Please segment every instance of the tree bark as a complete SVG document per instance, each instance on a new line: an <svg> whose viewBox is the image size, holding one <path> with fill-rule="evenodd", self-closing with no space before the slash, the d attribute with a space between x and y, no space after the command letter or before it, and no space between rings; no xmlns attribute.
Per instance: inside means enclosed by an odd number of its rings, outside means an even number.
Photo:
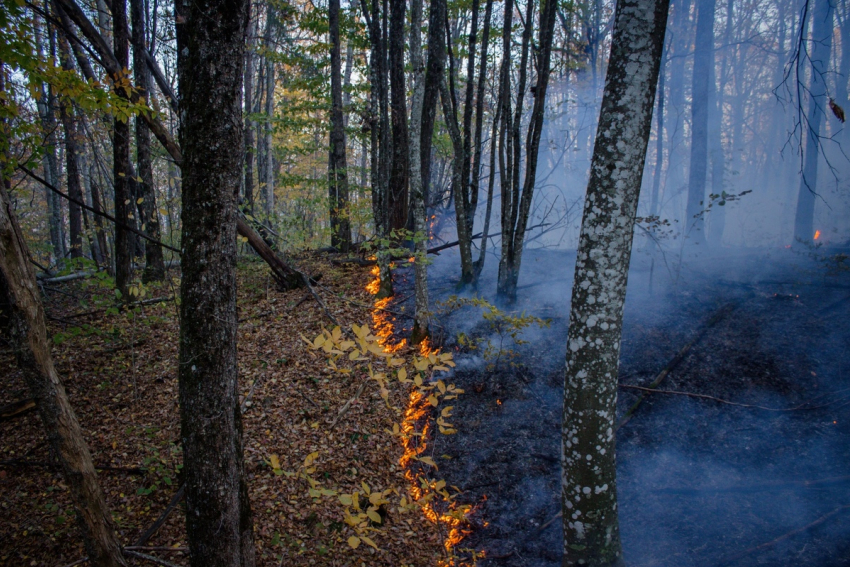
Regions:
<svg viewBox="0 0 850 567"><path fill-rule="evenodd" d="M446 0L432 0L430 4L427 46L428 44L428 54L426 66L423 99L421 142L421 165L423 198L429 203L432 144L438 99L446 61L446 39L444 23L447 11Z"/></svg>
<svg viewBox="0 0 850 567"><path fill-rule="evenodd" d="M66 171L66 183L68 194L79 201L82 201L82 189L79 169L76 119L72 101L62 96L59 101L60 118L63 126L65 151ZM70 254L71 258L83 258L82 233L82 211L79 205L69 202L69 226ZM63 70L73 72L74 68L70 47L64 35L60 35L58 40L60 57Z"/></svg>
<svg viewBox="0 0 850 567"><path fill-rule="evenodd" d="M812 16L812 32L811 75L809 87L809 109L802 127L806 134L805 154L801 182L799 188L794 228L795 242L805 245L813 243L814 231L814 211L818 174L818 162L820 151L820 131L827 106L827 90L825 82L827 75L829 59L832 47L834 8L832 0L815 0ZM801 22L800 33L804 33L807 24Z"/></svg>
<svg viewBox="0 0 850 567"><path fill-rule="evenodd" d="M415 261L414 268L414 285L415 305L414 322L411 338L411 344L419 344L429 336L429 323L430 319L426 261L428 234L427 215L423 189L421 169L421 139L425 70L421 47L421 28L423 0L413 0L411 7L410 58L413 75L413 89L409 135L410 194L414 236Z"/></svg>
<svg viewBox="0 0 850 567"><path fill-rule="evenodd" d="M346 141L343 106L341 54L339 20L340 0L329 0L329 29L331 45L331 94L332 104L328 175L329 179L329 197L331 228L331 245L342 252L348 252L351 245L351 231L348 205L349 199L346 150Z"/></svg>
<svg viewBox="0 0 850 567"><path fill-rule="evenodd" d="M254 178L253 174L255 146L254 141L254 131L255 125L248 115L253 112L254 102L253 82L254 78L254 54L251 49L252 42L255 41L258 27L256 15L253 14L251 3L248 4L249 16L248 46L245 56L245 68L243 80L245 124L244 125L244 154L245 158L244 183L244 210L249 214L253 215L254 205Z"/></svg>
<svg viewBox="0 0 850 567"><path fill-rule="evenodd" d="M161 230L157 208L156 194L153 182L153 174L151 152L151 140L150 131L145 121L137 116L135 121L136 152L138 177L136 181L138 198L142 199L141 203L137 203L140 229L156 240L161 240ZM133 56L133 67L136 84L140 96L150 103L151 83L151 76L146 59L146 17L143 0L131 0L131 5ZM145 267L142 278L144 282L163 281L165 277L165 267L162 248L158 245L151 242L145 242Z"/></svg>
<svg viewBox="0 0 850 567"><path fill-rule="evenodd" d="M113 168L114 208L115 216L123 222L132 222L134 218L133 211L133 197L131 189L130 140L129 123L118 118L113 118ZM132 276L132 261L134 254L134 239L131 232L117 224L114 228L115 264L115 279L116 287L121 293L124 300L129 298L128 291ZM113 28L113 51L119 69L126 70L129 65L129 43L126 13L126 0L112 0ZM122 71L112 77L114 81L129 82L126 72Z"/></svg>
<svg viewBox="0 0 850 567"><path fill-rule="evenodd" d="M0 184L0 308L5 316L0 318L8 324L7 335L10 339L19 365L32 395L35 400L51 446L60 463L78 513L78 517L90 563L97 567L116 567L125 565L107 504L97 481L97 476L78 421L71 407L66 393L53 364L46 332L45 317L34 272L29 260L29 252L14 214L9 195L10 179L1 172L2 180ZM0 61L0 93L5 88L5 70Z"/></svg>
<svg viewBox="0 0 850 567"><path fill-rule="evenodd" d="M407 93L405 87L404 54L404 32L406 5L406 0L391 0L390 4L391 8L388 51L389 59L389 73L391 96L392 152L392 163L389 179L388 202L389 226L390 230L404 229L407 225L409 161L407 112L406 107Z"/></svg>
<svg viewBox="0 0 850 567"><path fill-rule="evenodd" d="M634 227L665 32L669 0L620 0L617 4L611 50L581 228L572 295L567 348L562 437L563 565L598 567L623 566L617 511L615 444L614 433L622 320Z"/></svg>
<svg viewBox="0 0 850 567"><path fill-rule="evenodd" d="M242 173L243 124L240 103L248 9L248 0L201 0L177 6L178 24L178 74L181 97L182 199L182 259L179 392L187 506L186 516L191 565L198 567L252 567L254 563L253 524L244 476L241 415L238 400L236 288L236 265L237 199Z"/></svg>
<svg viewBox="0 0 850 567"><path fill-rule="evenodd" d="M713 65L714 39L713 28L714 22L715 0L697 0L697 17L692 92L691 148L685 230L685 237L690 245L705 245L705 211L708 205L706 197L707 162L708 152L708 121L710 92L709 79L714 77L711 71Z"/></svg>

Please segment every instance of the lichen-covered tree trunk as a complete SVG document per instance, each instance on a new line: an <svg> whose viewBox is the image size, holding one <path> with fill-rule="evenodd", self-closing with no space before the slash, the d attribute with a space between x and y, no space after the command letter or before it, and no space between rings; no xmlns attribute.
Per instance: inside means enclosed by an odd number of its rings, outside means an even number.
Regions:
<svg viewBox="0 0 850 567"><path fill-rule="evenodd" d="M78 421L71 407L66 393L53 364L46 332L45 317L34 272L29 260L29 252L14 213L8 192L10 179L0 171L0 301L1 319L8 325L6 331L15 352L18 363L32 396L35 400L53 452L58 458L77 511L87 553L91 564L97 567L115 567L125 565L109 509L98 483L95 469ZM5 76L0 75L0 93L3 89ZM5 72L0 61L0 74Z"/></svg>
<svg viewBox="0 0 850 567"><path fill-rule="evenodd" d="M665 30L669 0L620 0L617 4L611 50L581 228L572 295L567 348L562 433L563 566L607 567L624 565L619 535L616 488L615 425L619 357L623 313L635 218L649 134Z"/></svg>
<svg viewBox="0 0 850 567"><path fill-rule="evenodd" d="M238 398L237 356L236 269L237 197L242 175L243 126L240 97L247 23L247 0L201 0L177 3L178 17L186 23L177 25L179 87L181 95L182 201L181 317L179 355L179 394L187 505L186 520L191 562L194 567L252 567L254 563L253 528L243 469L242 426Z"/></svg>
<svg viewBox="0 0 850 567"><path fill-rule="evenodd" d="M342 78L339 19L340 5L339 0L329 0L329 24L331 47L331 97L332 101L328 177L329 175L329 196L331 227L331 245L343 252L348 252L351 245L351 232L348 206L349 198L346 151L342 90Z"/></svg>
<svg viewBox="0 0 850 567"><path fill-rule="evenodd" d="M153 177L150 129L142 118L135 117L136 152L138 173L137 186L137 206L140 228L155 240L160 240L161 234ZM139 94L149 102L151 87L151 75L147 65L145 54L146 46L146 18L143 0L131 0L131 9L134 77ZM145 242L145 267L143 275L143 281L162 281L165 277L165 268L162 247L152 242ZM138 202L139 197L142 201Z"/></svg>

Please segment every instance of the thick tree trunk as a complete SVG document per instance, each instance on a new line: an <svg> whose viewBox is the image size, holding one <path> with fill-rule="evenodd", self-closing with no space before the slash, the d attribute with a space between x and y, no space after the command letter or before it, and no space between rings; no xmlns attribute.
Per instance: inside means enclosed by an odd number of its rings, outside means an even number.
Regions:
<svg viewBox="0 0 850 567"><path fill-rule="evenodd" d="M406 105L407 93L405 87L404 54L404 30L406 6L406 0L391 0L391 10L388 51L389 59L389 74L391 94L392 152L392 161L389 179L388 203L389 225L390 230L406 229L408 208L408 183L409 169L408 130Z"/></svg>
<svg viewBox="0 0 850 567"><path fill-rule="evenodd" d="M124 222L132 222L134 217L133 212L134 206L131 188L130 135L128 122L113 117L113 167L114 209L115 217ZM115 279L116 287L121 293L124 300L128 299L128 290L132 277L131 265L134 253L134 239L132 233L117 224L114 228L115 264ZM114 56L121 70L129 67L129 43L126 13L126 0L112 0ZM123 80L128 80L126 76L120 75Z"/></svg>
<svg viewBox="0 0 850 567"><path fill-rule="evenodd" d="M349 195L347 168L345 127L343 115L342 82L339 18L340 4L339 0L329 0L329 29L331 45L331 94L332 104L328 175L329 179L329 197L331 228L331 245L343 252L348 252L351 245L351 231L348 205Z"/></svg>
<svg viewBox="0 0 850 567"><path fill-rule="evenodd" d="M7 335L10 339L19 365L32 395L35 400L53 452L58 458L78 513L78 517L90 563L97 567L115 567L125 565L107 504L97 481L97 477L88 448L84 440L81 429L53 363L46 334L45 317L34 272L29 261L29 252L14 214L8 191L11 181L3 174L0 186L0 309L4 316L0 318L8 324ZM0 75L0 93L4 88L5 77ZM6 72L0 62L0 74Z"/></svg>
<svg viewBox="0 0 850 567"><path fill-rule="evenodd" d="M713 77L712 69L714 62L714 36L713 32L715 0L697 0L697 17L692 92L691 148L686 215L685 236L689 245L702 245L706 244L705 231L705 211L708 205L706 197L707 162L708 152L708 119L711 88L708 81Z"/></svg>
<svg viewBox="0 0 850 567"><path fill-rule="evenodd" d="M615 445L615 424L619 357L623 312L635 220L664 39L669 0L620 0L617 4L611 50L582 223L572 292L567 351L562 440L563 566L611 567L625 565L620 544L617 509Z"/></svg>
<svg viewBox="0 0 850 567"><path fill-rule="evenodd" d="M161 230L153 181L150 131L144 120L136 116L135 129L138 176L142 181L137 183L137 196L143 200L137 204L140 229L156 240L161 240ZM146 47L146 17L143 0L131 0L133 59L134 76L139 94L150 102L151 78L145 55ZM145 242L145 266L143 277L144 282L161 281L165 278L165 267L162 248L153 242Z"/></svg>
<svg viewBox="0 0 850 567"><path fill-rule="evenodd" d="M243 125L240 100L248 9L247 0L201 0L180 6L178 16L186 23L177 25L178 67L182 117L180 136L182 152L182 260L179 391L187 507L187 532L192 566L201 567L252 567L255 563L251 512L244 478L241 416L238 401L236 287L236 253L237 197L242 174Z"/></svg>
<svg viewBox="0 0 850 567"><path fill-rule="evenodd" d="M812 244L814 235L814 209L818 175L818 161L820 153L820 132L824 117L824 112L827 107L827 89L825 83L834 32L833 28L834 8L832 0L815 0L812 16L812 41L814 45L811 56L812 73L808 89L809 95L809 107L807 117L802 126L806 140L804 162L795 217L794 234L796 242L803 244ZM805 22L801 24L801 34L806 27Z"/></svg>

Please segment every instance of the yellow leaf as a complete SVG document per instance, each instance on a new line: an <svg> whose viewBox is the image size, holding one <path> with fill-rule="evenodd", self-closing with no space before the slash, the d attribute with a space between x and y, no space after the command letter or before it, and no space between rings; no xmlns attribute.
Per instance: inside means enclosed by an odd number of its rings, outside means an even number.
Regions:
<svg viewBox="0 0 850 567"><path fill-rule="evenodd" d="M366 513L370 520L371 520L375 523L380 523L383 521L382 520L379 514L375 511L371 509L369 509Z"/></svg>
<svg viewBox="0 0 850 567"><path fill-rule="evenodd" d="M371 490L369 486L364 482L366 481L362 481L361 484L362 487L366 495L367 495L371 494Z"/></svg>
<svg viewBox="0 0 850 567"><path fill-rule="evenodd" d="M434 407L436 407L439 403L439 401L436 396L432 395L428 397L428 402Z"/></svg>
<svg viewBox="0 0 850 567"><path fill-rule="evenodd" d="M417 387L421 387L423 384L423 382L421 376L417 374L414 378L414 382Z"/></svg>
<svg viewBox="0 0 850 567"><path fill-rule="evenodd" d="M342 494L338 496L341 503L342 504L346 506L350 506L352 504L352 500L351 495L347 494Z"/></svg>
<svg viewBox="0 0 850 567"><path fill-rule="evenodd" d="M367 544L376 549L378 549L377 545L369 538L364 536L361 536L362 541Z"/></svg>
<svg viewBox="0 0 850 567"><path fill-rule="evenodd" d="M405 368L401 368L398 372L398 379L403 382L407 380L407 372Z"/></svg>
<svg viewBox="0 0 850 567"><path fill-rule="evenodd" d="M446 388L445 384L442 380L438 380L437 385L438 388L441 394L445 394L446 390Z"/></svg>
<svg viewBox="0 0 850 567"><path fill-rule="evenodd" d="M341 334L341 330L338 326L333 329L332 333L332 337L334 341L336 341L340 338Z"/></svg>
<svg viewBox="0 0 850 567"><path fill-rule="evenodd" d="M361 542L360 538L359 538L355 536L352 536L348 538L348 543L351 548L355 549L359 546Z"/></svg>
<svg viewBox="0 0 850 567"><path fill-rule="evenodd" d="M136 200L136 204L142 204L144 202L144 198L139 198ZM137 181L141 182L141 179L137 179Z"/></svg>
<svg viewBox="0 0 850 567"><path fill-rule="evenodd" d="M418 460L435 468L436 469L438 468L436 464L431 457L419 457Z"/></svg>
<svg viewBox="0 0 850 567"><path fill-rule="evenodd" d="M270 457L270 462L272 469L280 469L280 464L278 456L276 454L272 454Z"/></svg>

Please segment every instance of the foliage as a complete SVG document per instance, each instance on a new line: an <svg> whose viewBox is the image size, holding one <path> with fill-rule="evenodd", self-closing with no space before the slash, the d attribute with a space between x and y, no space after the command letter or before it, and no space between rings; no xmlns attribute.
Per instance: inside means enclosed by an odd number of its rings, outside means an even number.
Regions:
<svg viewBox="0 0 850 567"><path fill-rule="evenodd" d="M506 313L482 298L478 297L461 297L454 295L443 302L438 302L440 313L445 315L467 307L478 307L490 336L471 336L464 333L459 333L457 339L460 345L471 350L480 350L483 358L488 362L487 368L490 372L496 369L503 357L508 360L511 367L515 366L513 360L520 355L512 348L506 348L505 341L510 338L513 346L518 346L528 343L520 337L523 331L532 325L536 325L540 328L547 328L552 324L550 320L528 315L523 312L519 314ZM499 338L496 344L491 338L494 334Z"/></svg>

